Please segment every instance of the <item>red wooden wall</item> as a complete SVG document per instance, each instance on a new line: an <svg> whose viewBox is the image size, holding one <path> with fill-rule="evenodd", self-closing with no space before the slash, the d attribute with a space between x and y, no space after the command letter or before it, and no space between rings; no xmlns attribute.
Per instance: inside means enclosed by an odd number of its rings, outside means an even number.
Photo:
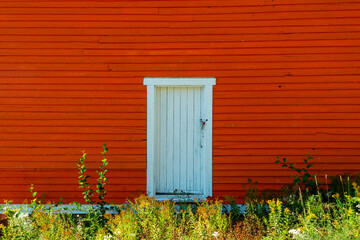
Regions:
<svg viewBox="0 0 360 240"><path fill-rule="evenodd" d="M32 182L37 191L51 201L56 201L62 196L67 203L74 200L81 201L81 191L78 187L75 161L81 157L81 150L87 150L89 167L96 168L99 163L102 144L106 142L110 150L108 156L110 163L108 201L118 204L135 192L146 191L146 87L142 85L143 77L217 77L217 84L214 88L213 187L215 196L231 195L242 197L244 193L243 185L249 177L259 181L261 188L275 188L290 181L291 173L274 164L277 155L286 156L291 161L300 163L303 156L310 154L315 157L314 169L330 174L360 169L360 0L240 0L92 1L8 0L0 3L0 198L20 202L31 196L27 189Z"/></svg>

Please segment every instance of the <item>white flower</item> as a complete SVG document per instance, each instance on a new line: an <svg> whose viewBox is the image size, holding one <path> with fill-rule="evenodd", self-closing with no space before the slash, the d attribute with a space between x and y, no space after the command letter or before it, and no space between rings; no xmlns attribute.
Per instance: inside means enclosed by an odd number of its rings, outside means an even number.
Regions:
<svg viewBox="0 0 360 240"><path fill-rule="evenodd" d="M82 230L82 226L80 222L77 224L77 230L80 231Z"/></svg>
<svg viewBox="0 0 360 240"><path fill-rule="evenodd" d="M290 228L289 233L293 235L293 239L296 239L297 236L301 237L301 231L298 227L298 229L291 229Z"/></svg>
<svg viewBox="0 0 360 240"><path fill-rule="evenodd" d="M355 206L360 209L360 204L359 204L357 205Z"/></svg>
<svg viewBox="0 0 360 240"><path fill-rule="evenodd" d="M221 236L220 235L218 232L214 232L212 235L212 236L217 237Z"/></svg>
<svg viewBox="0 0 360 240"><path fill-rule="evenodd" d="M20 212L17 216L17 218L24 220L27 218L28 218L29 214L27 213Z"/></svg>
<svg viewBox="0 0 360 240"><path fill-rule="evenodd" d="M30 220L29 215L28 213L18 212L19 213L14 216L18 217L16 218L22 222L24 222L24 224L28 224L26 223L31 222L31 218Z"/></svg>
<svg viewBox="0 0 360 240"><path fill-rule="evenodd" d="M32 228L32 220L29 215L28 213L20 212L20 211L15 214L14 213L13 221L15 221L16 225L20 225L22 229L23 228L28 229L30 232Z"/></svg>
<svg viewBox="0 0 360 240"><path fill-rule="evenodd" d="M121 231L118 229L113 233L117 236L120 236L121 235Z"/></svg>
<svg viewBox="0 0 360 240"><path fill-rule="evenodd" d="M103 239L104 240L108 240L112 239L112 236L110 235L105 235Z"/></svg>

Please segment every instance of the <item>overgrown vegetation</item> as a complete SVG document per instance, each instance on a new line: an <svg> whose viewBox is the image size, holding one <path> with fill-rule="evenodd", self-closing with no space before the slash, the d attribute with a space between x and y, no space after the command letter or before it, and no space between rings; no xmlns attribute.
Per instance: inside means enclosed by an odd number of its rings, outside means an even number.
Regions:
<svg viewBox="0 0 360 240"><path fill-rule="evenodd" d="M91 204L90 208L86 209L86 214L82 216L66 213L68 209L42 203L37 198L37 193L32 185L29 189L33 198L31 202L25 209L13 209L10 202L3 210L7 217L7 226L0 224L1 234L1 239L360 239L360 175L343 174L329 179L326 174L321 185L317 174L311 173L312 157L308 156L304 159L305 167L301 168L283 158L275 162L294 172L293 183L283 187L282 191L258 191L257 183L250 179L246 186L245 211L237 205L232 197L224 197L231 205L230 211L226 210L221 201L204 201L178 205L173 202L165 201L156 201L152 198L143 195L133 200L129 200L118 209L108 209L106 199L106 175L108 162L105 155L108 150L104 144L100 169L97 173L97 185L92 187L88 180L90 177L87 173L85 152L77 164L79 172L79 187L83 189L83 195L86 202ZM74 203L78 210L84 210L84 206L78 203Z"/></svg>
<svg viewBox="0 0 360 240"><path fill-rule="evenodd" d="M108 230L110 229L106 224L108 220L105 213L110 209L105 206L109 203L104 200L106 195L106 183L107 179L106 175L108 162L106 156L108 149L104 143L102 155L104 157L101 161L100 170L96 172L98 175L96 187L96 191L98 200L94 200L94 195L93 188L87 180L91 177L87 173L86 162L85 164L86 156L85 151L77 164L79 172L79 179L78 183L80 188L84 189L83 193L82 193L86 203L92 204L90 208L86 209L87 213L84 219L82 219L85 223L83 232L88 236L92 236L104 228ZM76 202L75 205L80 209L82 205Z"/></svg>

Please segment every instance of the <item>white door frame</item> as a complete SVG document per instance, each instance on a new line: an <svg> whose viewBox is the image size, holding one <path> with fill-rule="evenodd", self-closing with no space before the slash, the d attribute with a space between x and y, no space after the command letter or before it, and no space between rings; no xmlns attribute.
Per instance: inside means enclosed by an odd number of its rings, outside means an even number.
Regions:
<svg viewBox="0 0 360 240"><path fill-rule="evenodd" d="M203 184L204 195L195 197L200 198L205 198L212 195L212 121L213 91L213 87L216 83L216 78L158 78L144 77L144 85L147 85L147 194L152 197L155 197L160 200L165 199L174 199L174 196L161 197L156 195L155 182L155 158L154 160L155 145L155 87L160 86L198 86L204 88L204 116L207 120L206 125L203 132L204 136L203 141L203 152L202 156L205 160Z"/></svg>

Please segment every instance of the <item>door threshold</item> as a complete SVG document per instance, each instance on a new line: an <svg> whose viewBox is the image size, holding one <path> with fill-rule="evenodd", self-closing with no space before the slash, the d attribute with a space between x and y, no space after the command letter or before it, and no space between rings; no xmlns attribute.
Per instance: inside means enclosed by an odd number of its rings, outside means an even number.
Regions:
<svg viewBox="0 0 360 240"><path fill-rule="evenodd" d="M173 202L181 203L182 202L188 202L203 201L207 199L207 198L205 195L201 194L158 194L153 197L157 200L160 201L162 201L167 200Z"/></svg>

